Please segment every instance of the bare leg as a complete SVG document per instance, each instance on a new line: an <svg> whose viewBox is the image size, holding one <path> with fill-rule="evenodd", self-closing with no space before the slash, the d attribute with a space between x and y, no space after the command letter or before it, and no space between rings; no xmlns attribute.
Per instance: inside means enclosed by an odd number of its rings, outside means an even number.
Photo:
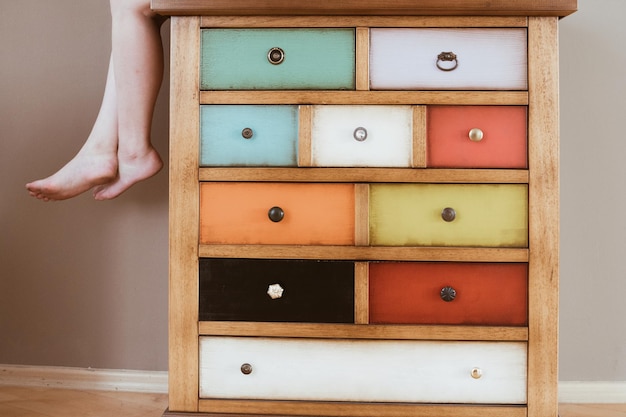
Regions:
<svg viewBox="0 0 626 417"><path fill-rule="evenodd" d="M151 144L151 126L154 107L163 78L163 54L160 33L161 18L152 14L148 0L111 0L112 26L112 53L116 85L118 116L118 175L114 180L98 187L94 191L94 197L99 200L104 200L114 198L136 183L152 176L160 170L163 164L158 154Z"/></svg>
<svg viewBox="0 0 626 417"><path fill-rule="evenodd" d="M110 68L101 109L91 134L77 155L58 172L47 178L29 183L26 187L31 195L45 201L68 199L95 187L93 196L99 200L115 198L135 183L156 174L162 168L162 161L150 141L150 133L153 110L163 77L163 61L160 28L163 19L152 14L149 0L110 0L112 17L112 51Z"/></svg>
<svg viewBox="0 0 626 417"><path fill-rule="evenodd" d="M80 194L98 185L107 183L115 179L117 171L117 149L118 145L117 118L117 110L115 84L112 61L109 68L103 101L97 119L87 140L76 156L57 172L49 177L26 184L29 194L44 201L62 200L70 198Z"/></svg>

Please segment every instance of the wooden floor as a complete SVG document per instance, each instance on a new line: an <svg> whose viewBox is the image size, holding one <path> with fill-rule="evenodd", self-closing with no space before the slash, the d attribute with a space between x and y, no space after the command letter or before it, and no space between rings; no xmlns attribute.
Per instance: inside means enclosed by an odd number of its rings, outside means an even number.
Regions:
<svg viewBox="0 0 626 417"><path fill-rule="evenodd" d="M65 389L18 387L0 386L0 416L5 417L160 417L167 407L167 394L155 394L97 391L84 391Z"/></svg>
<svg viewBox="0 0 626 417"><path fill-rule="evenodd" d="M560 404L559 411L560 417L626 417L626 404Z"/></svg>
<svg viewBox="0 0 626 417"><path fill-rule="evenodd" d="M167 407L167 396L163 394L154 394L96 391L86 391L65 389L45 388L11 387L0 386L0 416L5 417L160 417ZM626 417L626 404L605 404L601 405L591 404L561 404L560 411L560 417Z"/></svg>

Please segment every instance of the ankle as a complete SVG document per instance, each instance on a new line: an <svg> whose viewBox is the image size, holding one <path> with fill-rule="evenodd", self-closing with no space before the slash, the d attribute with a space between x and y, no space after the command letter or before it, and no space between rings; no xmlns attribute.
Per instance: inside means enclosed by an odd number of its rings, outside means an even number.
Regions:
<svg viewBox="0 0 626 417"><path fill-rule="evenodd" d="M150 157L154 154L158 154L155 148L150 144L144 146L128 147L120 147L117 152L118 159L123 160L135 160Z"/></svg>

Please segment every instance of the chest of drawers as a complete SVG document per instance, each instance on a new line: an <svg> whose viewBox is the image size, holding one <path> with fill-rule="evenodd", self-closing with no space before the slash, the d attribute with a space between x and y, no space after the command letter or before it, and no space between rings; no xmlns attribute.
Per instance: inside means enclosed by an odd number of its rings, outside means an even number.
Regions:
<svg viewBox="0 0 626 417"><path fill-rule="evenodd" d="M558 18L575 11L576 1L457 1L446 7L432 1L390 1L380 8L371 0L301 4L247 0L241 2L152 0L155 11L176 15L172 20L170 196L170 403L165 415L357 416L557 416L558 288Z"/></svg>

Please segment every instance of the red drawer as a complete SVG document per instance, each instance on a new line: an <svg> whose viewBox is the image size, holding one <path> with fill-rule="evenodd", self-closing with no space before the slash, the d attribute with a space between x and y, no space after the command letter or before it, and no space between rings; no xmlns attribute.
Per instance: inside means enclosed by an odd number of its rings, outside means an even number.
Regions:
<svg viewBox="0 0 626 417"><path fill-rule="evenodd" d="M527 168L527 110L525 106L430 106L427 111L427 163L428 167L451 168L497 168L520 169Z"/></svg>
<svg viewBox="0 0 626 417"><path fill-rule="evenodd" d="M371 263L369 273L369 304L370 324L461 324L484 325L508 325L519 326L527 324L527 263L410 263ZM455 293L455 297L446 297L446 293ZM454 298L445 302L444 298Z"/></svg>

